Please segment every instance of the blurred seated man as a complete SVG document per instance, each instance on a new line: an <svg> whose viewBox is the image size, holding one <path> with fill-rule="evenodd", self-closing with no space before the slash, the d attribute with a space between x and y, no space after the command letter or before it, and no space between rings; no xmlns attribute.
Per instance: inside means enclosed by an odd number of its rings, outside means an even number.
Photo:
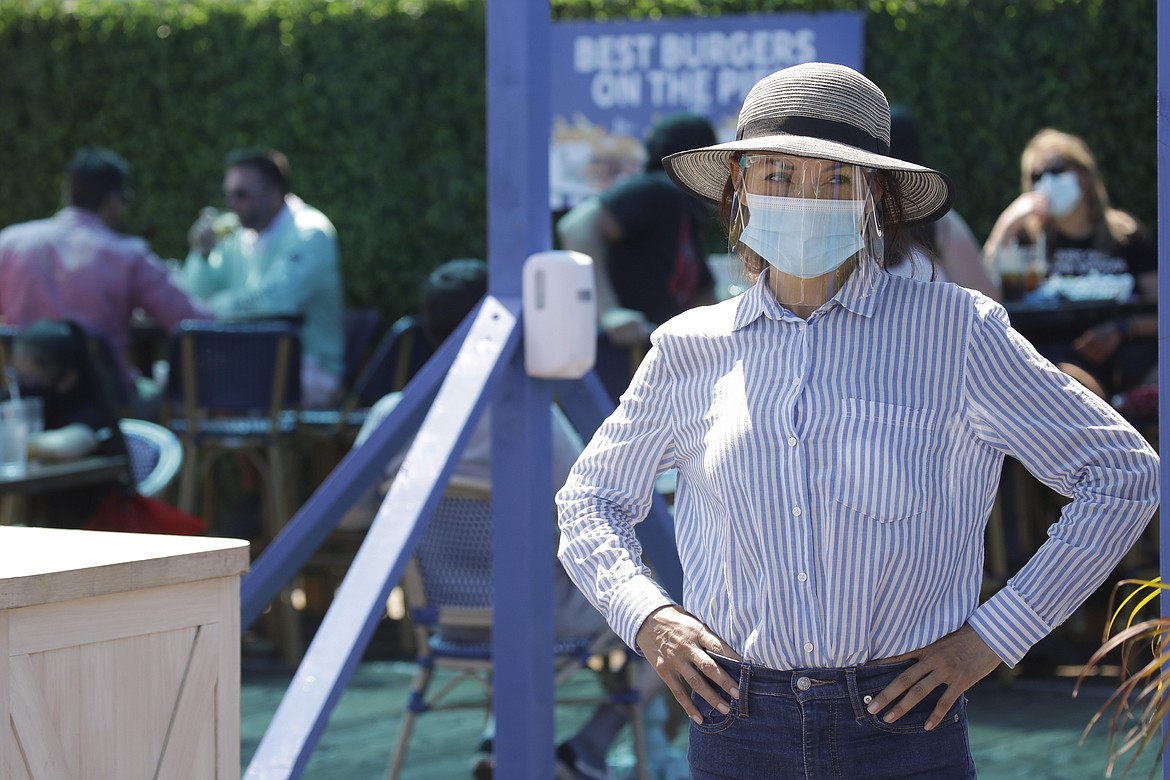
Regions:
<svg viewBox="0 0 1170 780"><path fill-rule="evenodd" d="M14 225L0 232L0 315L5 321L22 327L43 319L68 319L105 336L112 348L136 414L153 417L149 411L159 392L151 380L139 376L125 358L132 339L131 321L136 309L141 309L162 328L170 329L185 319L209 319L212 313L172 282L166 268L151 251L145 240L115 232L127 203L128 163L118 155L106 149L89 148L78 151L68 167L67 194L69 205L50 218Z"/></svg>
<svg viewBox="0 0 1170 780"><path fill-rule="evenodd" d="M289 166L285 155L273 150L247 149L230 153L222 189L228 209L238 217L238 229L225 230L213 209L205 209L189 231L190 253L182 271L181 282L187 290L204 300L216 315L226 319L301 318L302 358L302 401L306 407L327 407L339 399L344 353L343 306L336 231L327 217L290 192Z"/></svg>
<svg viewBox="0 0 1170 780"><path fill-rule="evenodd" d="M442 343L459 325L487 291L487 265L479 259L456 259L442 264L427 277L421 295L421 315L427 336L436 346ZM605 776L605 755L626 720L624 711L611 703L600 706L583 727L557 748L558 777L588 778ZM554 564L554 630L557 638L593 636L610 631L605 621L570 580L559 563ZM452 475L490 486L491 428L489 408L484 410ZM552 441L553 491L563 484L583 445L562 412L553 406L551 419ZM385 483L359 501L341 522L347 527L369 526L405 454L400 452L387 466ZM376 403L358 435L354 447L364 442L399 402L400 392L387 395ZM645 664L636 664L633 682L645 698L662 689L656 674ZM479 779L492 776L491 733L488 729L473 767L473 776ZM455 641L483 641L483 636L447 637ZM555 519L550 510L550 523Z"/></svg>

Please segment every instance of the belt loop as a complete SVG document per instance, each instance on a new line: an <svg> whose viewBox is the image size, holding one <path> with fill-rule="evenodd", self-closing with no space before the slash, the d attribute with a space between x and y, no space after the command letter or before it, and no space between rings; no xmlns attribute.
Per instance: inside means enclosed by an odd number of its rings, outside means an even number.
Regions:
<svg viewBox="0 0 1170 780"><path fill-rule="evenodd" d="M847 667L845 671L846 680L850 701L854 711L855 720L864 720L868 714L863 703L862 703L857 682L857 667Z"/></svg>
<svg viewBox="0 0 1170 780"><path fill-rule="evenodd" d="M739 698L738 703L738 717L745 718L750 717L748 701L749 701L750 682L752 671L752 667L750 662L743 659L740 663Z"/></svg>

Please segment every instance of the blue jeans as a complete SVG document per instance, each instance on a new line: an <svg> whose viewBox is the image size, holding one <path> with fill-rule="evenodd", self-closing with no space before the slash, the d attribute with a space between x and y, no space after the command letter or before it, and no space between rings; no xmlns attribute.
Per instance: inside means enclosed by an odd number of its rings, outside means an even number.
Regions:
<svg viewBox="0 0 1170 780"><path fill-rule="evenodd" d="M688 760L691 780L883 780L972 780L977 777L969 748L965 697L960 697L941 723L928 733L922 727L943 692L939 688L892 725L865 711L867 703L914 662L835 669L806 669L782 672L723 659L716 659L739 682L740 700L728 700L730 714L723 715L694 693L691 697L705 721L700 725L690 723Z"/></svg>

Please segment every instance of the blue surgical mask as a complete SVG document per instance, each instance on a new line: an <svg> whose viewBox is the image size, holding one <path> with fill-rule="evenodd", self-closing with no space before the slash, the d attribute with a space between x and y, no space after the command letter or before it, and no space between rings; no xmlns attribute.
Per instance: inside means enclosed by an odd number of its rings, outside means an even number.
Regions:
<svg viewBox="0 0 1170 780"><path fill-rule="evenodd" d="M1079 202L1082 195L1077 173L1074 169L1059 173L1044 173L1034 186L1034 191L1042 194L1048 199L1049 214L1054 217L1060 219L1070 214Z"/></svg>
<svg viewBox="0 0 1170 780"><path fill-rule="evenodd" d="M864 212L865 200L815 199L760 195L746 190L743 194L749 213L748 219L739 239L779 271L789 275L807 279L822 276L835 270L863 248L864 242L861 233L861 220Z"/></svg>

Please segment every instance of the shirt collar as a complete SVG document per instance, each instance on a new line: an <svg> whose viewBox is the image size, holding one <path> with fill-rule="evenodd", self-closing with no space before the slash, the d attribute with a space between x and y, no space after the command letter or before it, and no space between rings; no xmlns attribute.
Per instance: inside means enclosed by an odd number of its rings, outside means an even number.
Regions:
<svg viewBox="0 0 1170 780"><path fill-rule="evenodd" d="M760 274L755 284L741 296L733 324L733 330L742 329L762 316L776 321L794 316L777 301L767 284L769 269L765 268ZM855 274L822 308L829 308L838 305L855 314L866 317L872 317L877 299L887 283L887 275L884 270L878 270L871 284L861 284Z"/></svg>
<svg viewBox="0 0 1170 780"><path fill-rule="evenodd" d="M277 234L283 229L286 223L292 217L287 196L285 203L265 228L261 231L252 231L251 235L245 234L244 239L246 244L251 244L255 252L260 253L265 252Z"/></svg>
<svg viewBox="0 0 1170 780"><path fill-rule="evenodd" d="M66 206L58 213L63 219L77 223L81 223L93 226L107 227L98 214L90 210L74 206Z"/></svg>
<svg viewBox="0 0 1170 780"><path fill-rule="evenodd" d="M291 215L289 206L286 199L286 202L270 222L263 230L258 232L258 239L263 242L269 240L280 231Z"/></svg>

